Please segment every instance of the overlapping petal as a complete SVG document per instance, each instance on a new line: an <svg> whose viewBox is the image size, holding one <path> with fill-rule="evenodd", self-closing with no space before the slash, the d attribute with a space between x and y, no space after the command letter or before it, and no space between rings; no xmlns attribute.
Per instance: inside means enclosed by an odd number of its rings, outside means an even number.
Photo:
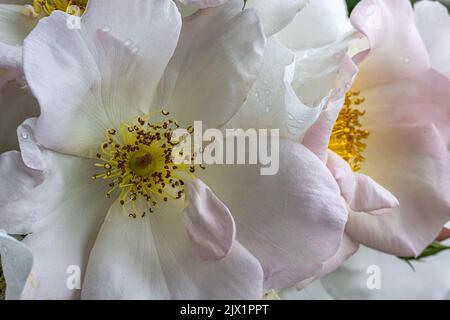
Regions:
<svg viewBox="0 0 450 320"><path fill-rule="evenodd" d="M245 101L249 90L257 78L261 65L265 41L259 19L253 10L242 10L242 2L238 0L232 0L222 6L201 11L183 20L183 26L177 49L168 67L159 87L159 94L153 104L153 108L162 108L169 110L180 123L186 126L191 125L194 120L202 120L207 127L218 127L225 124L239 109Z"/></svg>
<svg viewBox="0 0 450 320"><path fill-rule="evenodd" d="M263 274L259 262L239 243L235 242L229 254L222 260L206 262L195 258L192 254L182 215L182 200L158 206L158 213L141 219L129 219L117 204L112 207L102 227L90 257L82 292L82 298L87 299L241 299L258 299L262 296Z"/></svg>
<svg viewBox="0 0 450 320"><path fill-rule="evenodd" d="M322 264L336 254L341 242L347 217L347 212L341 199L338 187L334 179L321 161L302 145L288 140L281 140L279 172L273 176L261 176L257 165L238 165L212 166L199 175L229 208L235 220L237 229L237 238L261 263L264 269L265 289L282 288L311 277L320 271Z"/></svg>
<svg viewBox="0 0 450 320"><path fill-rule="evenodd" d="M448 195L450 191L450 171L447 147L434 125L422 126L405 125L405 126L370 128L371 134L366 152L366 160L361 172L369 174L397 197L400 203L398 208L392 209L392 213L380 217L351 212L346 230L352 238L372 248L401 256L412 256L420 254L424 248L436 238L443 226L450 218L450 203Z"/></svg>
<svg viewBox="0 0 450 320"><path fill-rule="evenodd" d="M48 19L42 19L26 40L24 47L24 68L27 80L41 107L41 114L36 124L35 133L39 142L52 149L70 154L85 156L93 156L101 143L105 130L150 110L151 99L162 74L175 48L180 30L181 19L178 11L172 1L164 0L149 1L135 0L134 5L121 6L122 1L91 0L81 23L81 29L67 29L67 14L55 11ZM144 15L146 19L136 19L132 17ZM133 19L133 24L128 24L128 19ZM136 38L130 39L131 34Z"/></svg>
<svg viewBox="0 0 450 320"><path fill-rule="evenodd" d="M31 269L33 262L33 257L31 251L26 246L16 239L6 234L2 231L0 231L0 253L3 273L7 284L6 293L6 299L11 300L20 299L22 291Z"/></svg>

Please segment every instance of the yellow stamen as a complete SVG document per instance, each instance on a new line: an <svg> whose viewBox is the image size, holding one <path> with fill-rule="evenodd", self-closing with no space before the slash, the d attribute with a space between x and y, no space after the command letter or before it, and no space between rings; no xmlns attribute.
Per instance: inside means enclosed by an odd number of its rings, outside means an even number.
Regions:
<svg viewBox="0 0 450 320"><path fill-rule="evenodd" d="M361 164L365 159L362 155L367 146L363 141L369 137L369 133L367 130L363 130L360 121L360 117L366 113L357 109L365 100L364 98L360 97L360 92L350 91L346 95L344 105L337 119L332 131L329 144L329 149L333 151L349 163L353 171L359 171L361 168Z"/></svg>
<svg viewBox="0 0 450 320"><path fill-rule="evenodd" d="M103 168L103 173L93 175L93 179L100 179L109 180L110 189L106 195L109 199L117 190L119 202L128 216L133 218L144 217L148 213L152 213L158 202L180 199L184 196L185 179L194 179L195 167L187 164L175 164L172 153L175 146L182 142L182 137L174 142L173 133L179 126L176 120L171 120L148 121L158 113L153 113L144 117L139 117L128 123L122 123L118 129L108 129L105 134L106 141L101 145L101 152L96 155L101 162L94 165L99 168ZM136 204L146 203L146 210L136 208ZM163 119L170 114L165 111L161 111Z"/></svg>
<svg viewBox="0 0 450 320"><path fill-rule="evenodd" d="M49 16L53 11L58 10L63 11L69 14L73 15L77 15L81 16L84 12L87 6L88 0L33 0L31 5L24 6L23 14L27 15L27 16L36 18L41 17Z"/></svg>

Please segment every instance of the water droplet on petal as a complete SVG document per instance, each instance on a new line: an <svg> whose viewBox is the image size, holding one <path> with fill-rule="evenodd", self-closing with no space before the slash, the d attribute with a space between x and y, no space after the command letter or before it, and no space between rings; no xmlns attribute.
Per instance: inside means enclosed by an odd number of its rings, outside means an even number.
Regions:
<svg viewBox="0 0 450 320"><path fill-rule="evenodd" d="M405 57L407 58L404 58L404 62L407 64L411 63L410 62L410 58L409 57Z"/></svg>
<svg viewBox="0 0 450 320"><path fill-rule="evenodd" d="M124 46L129 47L133 44L133 41L131 39L127 39L123 42Z"/></svg>
<svg viewBox="0 0 450 320"><path fill-rule="evenodd" d="M136 46L132 48L131 51L134 55L135 54L139 52L140 48Z"/></svg>
<svg viewBox="0 0 450 320"><path fill-rule="evenodd" d="M290 120L294 120L295 119L293 115L290 113L287 114L287 115L289 119Z"/></svg>
<svg viewBox="0 0 450 320"><path fill-rule="evenodd" d="M28 136L29 137L27 132L23 131L21 134L21 137L26 140L27 138L28 140Z"/></svg>
<svg viewBox="0 0 450 320"><path fill-rule="evenodd" d="M265 110L266 113L270 113L271 112L271 108L270 107L266 107Z"/></svg>
<svg viewBox="0 0 450 320"><path fill-rule="evenodd" d="M111 31L111 27L107 25L104 25L101 29L103 32L108 33Z"/></svg>

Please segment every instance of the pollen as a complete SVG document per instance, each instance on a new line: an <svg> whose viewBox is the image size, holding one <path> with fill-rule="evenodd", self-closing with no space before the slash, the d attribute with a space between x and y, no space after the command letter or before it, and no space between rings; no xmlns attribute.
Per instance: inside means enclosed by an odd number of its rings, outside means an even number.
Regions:
<svg viewBox="0 0 450 320"><path fill-rule="evenodd" d="M159 202L181 199L184 195L184 186L186 181L194 178L195 166L188 163L174 163L174 150L182 141L183 137L174 139L173 134L174 130L180 127L177 121L173 119L168 119L169 112L163 111L134 119L128 123L122 123L118 129L110 128L105 133L105 140L100 147L100 151L96 156L99 162L94 165L103 172L92 175L94 180L102 179L107 181L110 188L106 195L109 199L115 194L126 215L132 218L143 217L154 212ZM140 206L143 202L146 206ZM188 157L193 157L194 153Z"/></svg>
<svg viewBox="0 0 450 320"><path fill-rule="evenodd" d="M25 16L36 18L48 16L55 10L59 10L67 13L73 15L81 16L84 12L87 6L88 0L33 0L31 5L24 5L23 13Z"/></svg>
<svg viewBox="0 0 450 320"><path fill-rule="evenodd" d="M369 136L369 132L363 129L360 121L360 117L364 116L365 112L360 110L360 106L365 100L358 91L349 91L346 95L344 105L337 119L332 131L329 144L329 149L333 151L345 160L349 164L353 171L360 171L362 162L365 160L363 153L368 145L364 142Z"/></svg>

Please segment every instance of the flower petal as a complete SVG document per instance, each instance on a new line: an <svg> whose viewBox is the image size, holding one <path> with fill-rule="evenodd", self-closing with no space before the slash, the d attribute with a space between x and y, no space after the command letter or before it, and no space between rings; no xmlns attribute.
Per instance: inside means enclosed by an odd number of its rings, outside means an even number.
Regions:
<svg viewBox="0 0 450 320"><path fill-rule="evenodd" d="M296 15L292 22L277 34L276 38L291 49L296 51L306 49L322 47L338 41L343 38L345 34L351 31L352 27L349 20L346 2L343 0L314 0L307 5ZM278 5L278 1L272 1L274 5Z"/></svg>
<svg viewBox="0 0 450 320"><path fill-rule="evenodd" d="M415 271L404 261L395 256L389 255L369 248L361 247L359 251L352 257L337 271L321 279L322 285L333 298L341 300L355 299L378 300L389 300L393 299L400 300L448 300L450 296L450 270L448 266L450 262L450 252L443 252L437 256L431 257L420 263L413 262ZM380 279L380 289L370 290L372 284L373 279Z"/></svg>
<svg viewBox="0 0 450 320"><path fill-rule="evenodd" d="M325 163L327 162L328 151L328 147L332 130L343 105L346 92L353 82L358 70L357 66L350 57L345 56L342 61L337 79L334 80L337 84L330 95L330 99L327 103L326 107L322 112L316 121L306 133L302 141L302 143L316 155L320 159ZM309 83L308 79L307 77L305 83ZM320 76L317 80L321 80ZM305 87L306 90L309 87Z"/></svg>
<svg viewBox="0 0 450 320"><path fill-rule="evenodd" d="M425 44L430 58L432 67L450 79L450 63L448 58L450 55L450 16L446 7L441 3L433 1L424 1L415 2L415 17L416 25Z"/></svg>
<svg viewBox="0 0 450 320"><path fill-rule="evenodd" d="M364 91L360 94L366 99L363 105L366 112L365 116L360 119L364 127L374 126L397 125L423 125L434 124L438 130L447 145L450 144L450 80L444 76L433 70L429 70L415 77Z"/></svg>
<svg viewBox="0 0 450 320"><path fill-rule="evenodd" d="M154 103L154 108L162 106L172 112L173 116L184 126L191 125L194 120L201 120L209 127L217 127L225 124L236 112L242 105L260 70L265 40L262 32L260 23L253 10L242 10L242 2L238 0L232 0L222 6L200 11L196 14L184 19L179 44L162 81L159 88L159 95Z"/></svg>
<svg viewBox="0 0 450 320"><path fill-rule="evenodd" d="M25 38L35 26L38 20L36 19L29 18L22 14L23 5L13 4L7 4L9 1L3 1L0 5L0 42L10 45L22 45L23 41ZM24 1L15 1L17 2L26 2ZM10 1L10 3L13 3L14 1Z"/></svg>
<svg viewBox="0 0 450 320"><path fill-rule="evenodd" d="M299 11L307 4L307 0L256 0L258 1L251 0L247 2L246 8L251 8L255 9L263 24L265 33L267 37L274 35L288 25L294 18Z"/></svg>
<svg viewBox="0 0 450 320"><path fill-rule="evenodd" d="M181 214L183 209L181 200L160 205L153 215L135 219L127 217L117 203L111 209L103 225L90 256L82 291L82 298L87 299L259 299L263 294L262 289L263 277L261 268L257 260L236 241L227 257L218 261L200 261L192 256L188 238Z"/></svg>
<svg viewBox="0 0 450 320"><path fill-rule="evenodd" d="M2 115L0 118L0 153L11 150L18 150L19 146L16 130L17 128L25 119L39 115L39 108L36 100L26 89L19 87L18 82L12 82L0 89L0 112Z"/></svg>
<svg viewBox="0 0 450 320"><path fill-rule="evenodd" d="M37 146L31 133L26 126L27 122L17 129L18 139L24 148L21 153L14 151L1 154L0 159L0 228L11 234L27 234L32 232L41 221L41 219L44 215L37 209L44 205L45 207L47 194L39 192L40 186L46 178L47 172L47 164L42 150Z"/></svg>
<svg viewBox="0 0 450 320"><path fill-rule="evenodd" d="M244 129L252 128L257 129L280 129L280 137L289 138L296 140L309 128L316 119L322 108L312 108L303 104L298 98L291 85L293 80L295 68L295 57L294 53L273 39L269 39L265 49L263 63L260 74L257 80L250 91L246 100L241 108L230 121L226 124L225 128L231 128L235 129L239 128Z"/></svg>
<svg viewBox="0 0 450 320"><path fill-rule="evenodd" d="M285 289L281 291L280 296L284 299L301 299L310 295L314 295L314 299L319 300L331 298L321 284L319 279L335 271L348 259L359 250L359 244L355 242L345 233L338 252L334 256L324 263L322 270L318 275L303 281L294 287Z"/></svg>
<svg viewBox="0 0 450 320"><path fill-rule="evenodd" d="M44 150L45 159L49 168L45 181L29 193L22 201L21 209L31 215L36 211L39 219L32 231L23 241L30 249L34 256L34 265L24 291L23 298L28 299L73 299L79 297L81 291L70 288L67 284L70 277L69 268L73 266L83 271L87 263L88 256L102 222L112 202L105 196L109 186L103 182L93 181L91 177L95 161L63 155Z"/></svg>
<svg viewBox="0 0 450 320"><path fill-rule="evenodd" d="M0 251L2 267L7 286L6 291L6 299L11 300L20 299L21 294L33 264L33 256L29 249L23 244L17 240L0 231Z"/></svg>
<svg viewBox="0 0 450 320"><path fill-rule="evenodd" d="M187 6L192 6L192 7L201 9L211 7L215 7L223 4L229 0L176 0L180 3Z"/></svg>
<svg viewBox="0 0 450 320"><path fill-rule="evenodd" d="M352 210L362 212L370 213L375 215L380 214L383 209L388 209L396 207L400 204L398 201L390 192L374 181L371 177L352 171L348 163L336 154L330 151L329 152L327 166L335 178L341 190L342 195Z"/></svg>
<svg viewBox="0 0 450 320"><path fill-rule="evenodd" d="M41 107L42 114L37 121L35 131L37 140L42 144L55 150L70 154L89 156L94 156L104 138L104 133L107 128L117 128L119 123L126 121L150 110L150 102L162 74L175 48L180 30L181 19L175 5L169 0L159 0L155 1L137 0L134 5L124 5L123 1L115 0L90 0L87 10L81 19L81 29L67 28L68 15L57 11L47 18L42 20L25 41L24 52L24 68L27 80ZM145 19L129 18L145 16ZM135 38L128 39L131 33Z"/></svg>
<svg viewBox="0 0 450 320"><path fill-rule="evenodd" d="M360 67L360 73L356 81L356 86L362 90L407 78L421 73L430 68L430 63L425 46L418 31L415 26L414 19L414 14L410 1L406 0L363 0L354 9L351 16L351 21L355 28L365 34L369 40L371 49L368 57Z"/></svg>
<svg viewBox="0 0 450 320"><path fill-rule="evenodd" d="M235 223L228 209L206 185L200 179L196 179L187 185L188 190L187 205L184 211L188 235L191 242L193 255L201 260L210 261L223 259L231 250L235 237Z"/></svg>
<svg viewBox="0 0 450 320"><path fill-rule="evenodd" d="M351 237L365 245L379 250L400 256L411 256L420 254L437 236L446 222L450 219L450 201L448 195L450 191L450 166L447 147L434 126L406 126L375 128L369 128L371 134L367 143L366 158L361 172L372 177L392 192L399 200L400 204L399 208L391 209L392 213L378 217L359 213L351 213L349 219L346 230Z"/></svg>
<svg viewBox="0 0 450 320"><path fill-rule="evenodd" d="M203 172L197 174L215 192L231 211L237 227L237 238L263 265L266 290L283 288L313 276L321 270L322 264L337 252L342 238L347 212L343 205L337 184L323 163L302 145L288 140L280 140L279 172L272 176L262 176L259 165L211 165Z"/></svg>
<svg viewBox="0 0 450 320"><path fill-rule="evenodd" d="M0 68L10 70L14 70L21 69L22 67L22 47L8 45L0 42Z"/></svg>

